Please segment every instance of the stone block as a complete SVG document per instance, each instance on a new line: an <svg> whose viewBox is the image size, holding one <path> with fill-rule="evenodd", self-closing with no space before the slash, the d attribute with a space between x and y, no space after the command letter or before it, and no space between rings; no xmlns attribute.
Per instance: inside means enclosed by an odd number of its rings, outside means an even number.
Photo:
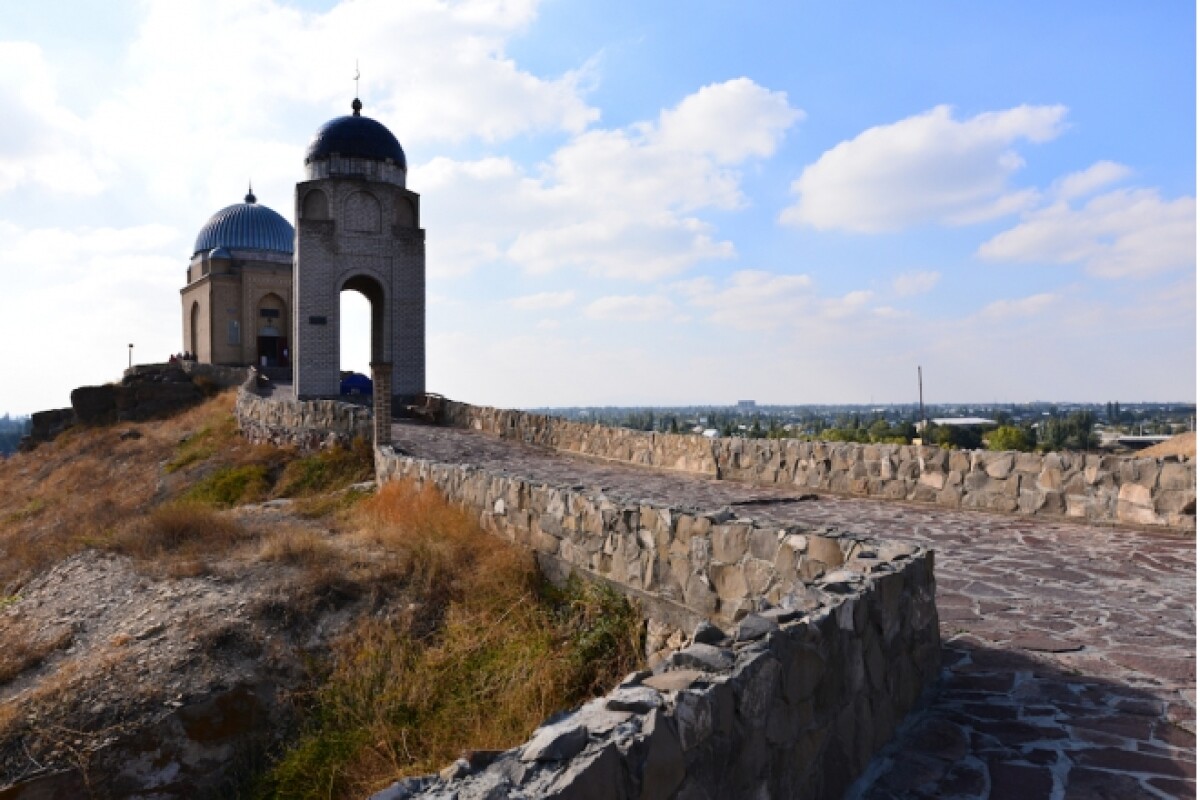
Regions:
<svg viewBox="0 0 1200 800"><path fill-rule="evenodd" d="M1153 508L1121 500L1117 500L1116 515L1118 521L1137 524L1152 525L1160 523L1160 518Z"/></svg>
<svg viewBox="0 0 1200 800"><path fill-rule="evenodd" d="M838 538L816 535L812 535L808 537L806 554L809 560L819 561L830 568L836 568L844 564L845 560Z"/></svg>
<svg viewBox="0 0 1200 800"><path fill-rule="evenodd" d="M774 561L778 549L781 537L780 532L770 528L753 528L749 534L749 552L755 558L767 561Z"/></svg>
<svg viewBox="0 0 1200 800"><path fill-rule="evenodd" d="M1160 514L1195 514L1196 496L1195 487L1186 490L1164 489L1157 492L1154 499L1154 510Z"/></svg>
<svg viewBox="0 0 1200 800"><path fill-rule="evenodd" d="M742 567L738 565L715 564L709 568L709 574L712 584L723 604L727 602L743 599L747 597L749 590L748 584Z"/></svg>
<svg viewBox="0 0 1200 800"><path fill-rule="evenodd" d="M1014 454L1010 452L1006 452L987 456L984 460L984 470L991 477L995 479L1002 480L1008 478L1013 469L1014 463Z"/></svg>
<svg viewBox="0 0 1200 800"><path fill-rule="evenodd" d="M1185 491L1189 490L1194 494L1196 490L1196 476L1194 463L1186 463L1168 462L1162 464L1158 484L1160 490L1177 491Z"/></svg>
<svg viewBox="0 0 1200 800"><path fill-rule="evenodd" d="M1153 507L1153 498L1150 488L1142 484L1136 483L1127 483L1121 486L1118 495L1119 504L1149 508Z"/></svg>
<svg viewBox="0 0 1200 800"><path fill-rule="evenodd" d="M749 542L750 530L749 525L742 523L731 523L714 526L711 537L713 557L718 561L728 564L738 563L746 554L749 548Z"/></svg>
<svg viewBox="0 0 1200 800"><path fill-rule="evenodd" d="M663 712L656 710L649 718L643 728L645 758L642 764L640 800L654 800L670 797L683 781L686 771L683 749L675 725Z"/></svg>
<svg viewBox="0 0 1200 800"><path fill-rule="evenodd" d="M939 472L923 472L920 477L919 482L920 486L929 487L935 491L939 491L945 486L947 477L946 474Z"/></svg>

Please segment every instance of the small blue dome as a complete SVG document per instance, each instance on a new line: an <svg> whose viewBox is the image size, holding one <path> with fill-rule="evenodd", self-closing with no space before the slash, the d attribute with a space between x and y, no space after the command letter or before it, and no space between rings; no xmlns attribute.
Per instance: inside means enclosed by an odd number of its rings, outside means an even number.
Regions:
<svg viewBox="0 0 1200 800"><path fill-rule="evenodd" d="M254 196L250 194L243 203L232 205L218 211L207 221L196 238L193 254L220 249L225 250L225 259L230 257L228 250L239 249L272 251L289 255L293 253L295 232L293 226L276 211L256 204ZM210 253L210 257L219 257L214 253Z"/></svg>
<svg viewBox="0 0 1200 800"><path fill-rule="evenodd" d="M353 105L353 114L336 118L326 123L317 131L309 145L305 158L306 164L335 155L379 161L392 161L402 169L407 169L405 153L395 136L382 124L375 120L360 115L361 104L356 98Z"/></svg>
<svg viewBox="0 0 1200 800"><path fill-rule="evenodd" d="M224 247L218 247L212 249L208 254L209 259L212 260L223 259L228 260L232 259L231 253Z"/></svg>

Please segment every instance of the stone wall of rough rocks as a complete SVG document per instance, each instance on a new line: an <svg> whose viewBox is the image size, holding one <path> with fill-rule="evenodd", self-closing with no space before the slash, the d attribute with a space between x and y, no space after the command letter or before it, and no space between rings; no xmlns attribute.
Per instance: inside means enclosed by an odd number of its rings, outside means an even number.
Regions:
<svg viewBox="0 0 1200 800"><path fill-rule="evenodd" d="M535 483L465 465L445 465L396 454L390 447L375 450L378 480L406 479L435 486L452 501L476 512L485 528L536 551L550 572L571 570L606 580L642 601L649 614L696 631L688 645L658 661L653 671L634 675L605 697L547 723L523 746L498 754L475 754L434 777L406 780L375 797L484 798L516 796L555 798L840 797L938 674L939 650L932 553L912 544L883 542L792 527L783 529L725 515L700 515L671 508L624 503L601 493Z"/></svg>
<svg viewBox="0 0 1200 800"><path fill-rule="evenodd" d="M295 446L303 450L313 450L336 445L349 446L357 437L370 441L372 436L372 417L370 409L360 405L325 399L300 401L286 398L259 396L254 389L254 373L238 392L235 413L239 427L245 437L255 443L269 443L282 446Z"/></svg>
<svg viewBox="0 0 1200 800"><path fill-rule="evenodd" d="M674 469L731 480L788 485L841 494L932 503L949 508L973 508L1021 514L1082 518L1095 522L1117 522L1195 529L1196 463L1098 454L1064 453L1041 454L980 451L951 451L933 447L729 438L711 439L695 436L652 433L574 422L559 418L443 401L441 418L447 424L552 448L664 469Z"/></svg>
<svg viewBox="0 0 1200 800"><path fill-rule="evenodd" d="M476 406L442 399L435 412L443 423L455 427L478 430L494 436L599 458L717 477L718 469L711 441L702 437L676 434L652 433L602 425L574 422L557 417L533 414L519 411Z"/></svg>

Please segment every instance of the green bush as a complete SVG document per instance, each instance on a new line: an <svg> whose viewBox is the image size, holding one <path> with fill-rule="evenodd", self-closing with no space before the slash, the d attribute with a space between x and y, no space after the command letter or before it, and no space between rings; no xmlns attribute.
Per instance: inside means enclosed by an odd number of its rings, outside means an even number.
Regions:
<svg viewBox="0 0 1200 800"><path fill-rule="evenodd" d="M998 451L1016 451L1027 452L1033 450L1035 445L1034 438L1028 430L1012 426L1001 426L987 435L987 445L989 450Z"/></svg>
<svg viewBox="0 0 1200 800"><path fill-rule="evenodd" d="M226 467L215 470L190 488L183 496L183 500L199 504L223 508L259 501L265 497L270 485L268 468L260 463L247 465Z"/></svg>

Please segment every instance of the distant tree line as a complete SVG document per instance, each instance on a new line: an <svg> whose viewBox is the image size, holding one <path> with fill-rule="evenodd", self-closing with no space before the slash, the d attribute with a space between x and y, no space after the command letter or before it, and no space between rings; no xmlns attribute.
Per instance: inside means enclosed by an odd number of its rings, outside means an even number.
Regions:
<svg viewBox="0 0 1200 800"><path fill-rule="evenodd" d="M0 454L7 455L15 452L20 441L30 431L30 418L26 416L12 417L6 414L0 417Z"/></svg>
<svg viewBox="0 0 1200 800"><path fill-rule="evenodd" d="M856 405L828 406L768 406L596 407L541 410L546 413L644 431L698 435L701 431L712 430L722 437L811 439L863 443L909 443L917 438L918 409L915 405L896 404L880 407ZM1099 446L1096 423L1103 423L1118 433L1172 434L1194 425L1195 406L1191 404L1107 403L1060 405L1054 403L984 404L949 406L927 405L926 418L972 416L995 420L996 427L928 425L923 438L928 443L948 448L1029 451L1088 450Z"/></svg>

